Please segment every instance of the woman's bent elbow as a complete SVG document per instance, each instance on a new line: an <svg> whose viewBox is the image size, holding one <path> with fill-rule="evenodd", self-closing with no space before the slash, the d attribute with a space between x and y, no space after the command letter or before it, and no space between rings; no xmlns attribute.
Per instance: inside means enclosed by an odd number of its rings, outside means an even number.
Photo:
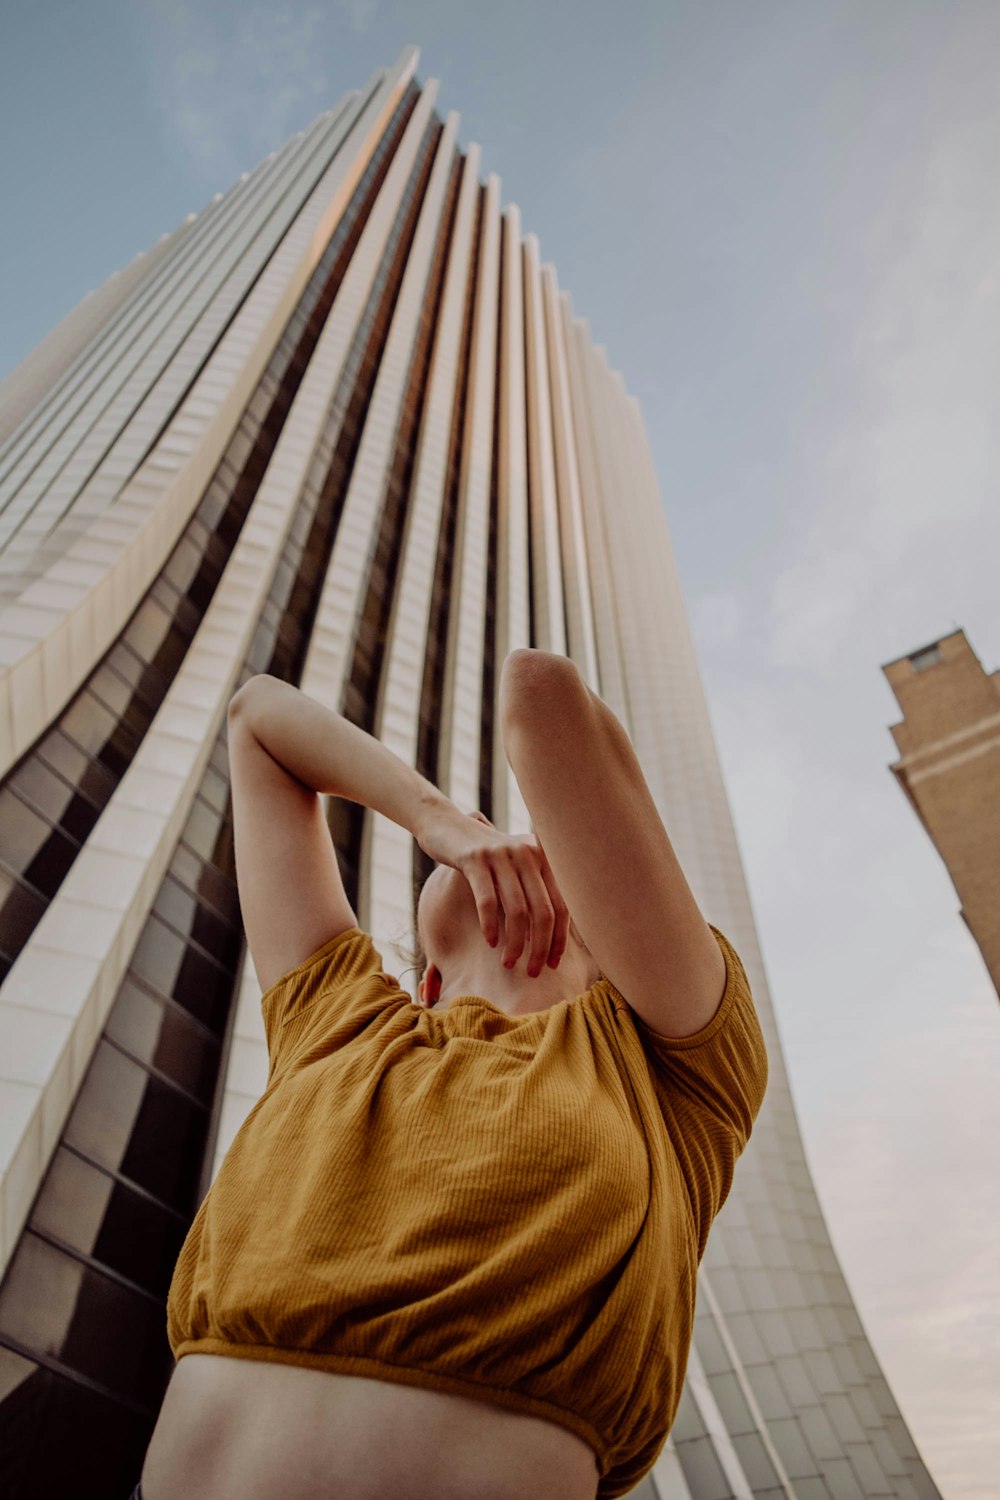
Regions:
<svg viewBox="0 0 1000 1500"><path fill-rule="evenodd" d="M570 658L560 654L529 648L518 648L508 654L504 662L500 679L499 704L502 717L540 702L551 704L552 694L564 687L583 683L578 670Z"/></svg>
<svg viewBox="0 0 1000 1500"><path fill-rule="evenodd" d="M238 716L245 714L247 708L260 694L265 688L265 684L270 684L277 680L267 673L256 673L242 684L230 698L227 710L227 720L232 723Z"/></svg>

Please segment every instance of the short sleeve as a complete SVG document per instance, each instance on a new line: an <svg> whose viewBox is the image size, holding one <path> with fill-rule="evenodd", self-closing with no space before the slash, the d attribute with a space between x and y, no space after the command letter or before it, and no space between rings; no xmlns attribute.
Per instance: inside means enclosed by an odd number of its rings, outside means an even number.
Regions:
<svg viewBox="0 0 1000 1500"><path fill-rule="evenodd" d="M338 1026L358 1028L383 1008L388 995L399 993L383 971L382 958L370 934L355 926L335 936L263 992L261 1004L270 1061L269 1085L284 1068Z"/></svg>
<svg viewBox="0 0 1000 1500"><path fill-rule="evenodd" d="M709 924L726 961L726 984L716 1015L698 1032L685 1038L669 1038L656 1032L627 1006L627 999L608 984L620 1012L624 1006L642 1046L659 1108L689 1191L698 1227L699 1253L703 1252L711 1222L728 1196L737 1159L745 1147L765 1095L768 1073L767 1052L745 969L735 949L718 929Z"/></svg>

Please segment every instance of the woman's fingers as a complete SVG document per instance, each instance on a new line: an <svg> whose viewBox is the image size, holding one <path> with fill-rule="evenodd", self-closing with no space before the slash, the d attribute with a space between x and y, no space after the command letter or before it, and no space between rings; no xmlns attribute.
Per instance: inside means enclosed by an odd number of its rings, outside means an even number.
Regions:
<svg viewBox="0 0 1000 1500"><path fill-rule="evenodd" d="M530 947L527 959L527 972L530 977L538 977L551 951L555 924L555 912L547 886L541 875L536 850L526 852L521 878L522 885L529 904L531 927Z"/></svg>
<svg viewBox="0 0 1000 1500"><path fill-rule="evenodd" d="M514 967L523 950L529 927L531 912L511 850L498 852L493 868L496 883L505 918L505 931L501 961L506 968Z"/></svg>
<svg viewBox="0 0 1000 1500"><path fill-rule="evenodd" d="M568 944L569 913L550 866L536 835L531 835L532 843L514 839L500 846L479 848L461 865L472 890L483 934L490 945L495 947L499 939L499 908L504 908L504 932L502 963L512 969L528 945L526 972L536 978L545 964L556 969ZM469 816L497 832L480 810Z"/></svg>
<svg viewBox="0 0 1000 1500"><path fill-rule="evenodd" d="M562 953L553 945L558 943L558 923L557 908L540 868L538 847L523 847L509 852L508 859L499 859L494 867L494 874L505 916L505 938L502 959L506 967L513 967L528 945L526 968L530 977L536 977L553 952Z"/></svg>
<svg viewBox="0 0 1000 1500"><path fill-rule="evenodd" d="M482 930L489 945L495 948L499 939L499 923L497 891L494 884L494 874L484 852L480 851L463 868L463 872L472 890Z"/></svg>

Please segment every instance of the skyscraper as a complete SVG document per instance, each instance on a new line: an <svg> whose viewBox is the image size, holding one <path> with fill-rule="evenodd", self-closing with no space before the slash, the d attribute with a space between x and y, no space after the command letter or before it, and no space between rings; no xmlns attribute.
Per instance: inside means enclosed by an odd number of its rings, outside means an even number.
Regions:
<svg viewBox="0 0 1000 1500"><path fill-rule="evenodd" d="M945 864L960 900L960 913L979 948L994 986L1000 995L1000 909L996 898L1000 880L1000 668L988 675L961 629L882 667L904 716L891 730L901 757L890 767Z"/></svg>
<svg viewBox="0 0 1000 1500"><path fill-rule="evenodd" d="M768 1098L705 1256L687 1385L670 1443L635 1494L672 1500L794 1496L799 1500L937 1496L869 1346L831 1247L802 1152L746 888L639 406L591 338L493 177L481 184L478 147L457 148L458 117L436 114L437 85L417 83L411 49L82 303L0 389L0 952L0 1070L3 1280L0 1284L0 1488L5 1495L123 1496L137 1476L170 1369L163 1306L173 1264L191 1218L267 1074L258 984L246 955L234 882L225 707L242 680L261 670L289 680L375 734L469 810L479 807L510 831L527 831L527 813L499 744L495 702L499 663L518 645L566 653L626 725L701 910L734 940L753 984L772 1059ZM327 811L349 898L391 968L410 929L423 867L407 834L383 818L332 798Z"/></svg>

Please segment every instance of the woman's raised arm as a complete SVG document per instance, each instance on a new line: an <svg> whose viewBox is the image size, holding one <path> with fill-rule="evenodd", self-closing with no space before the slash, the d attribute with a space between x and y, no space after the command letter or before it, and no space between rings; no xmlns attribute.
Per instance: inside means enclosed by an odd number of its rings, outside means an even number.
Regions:
<svg viewBox="0 0 1000 1500"><path fill-rule="evenodd" d="M410 832L430 858L458 867L470 882L489 941L497 928L497 903L516 913L504 951L514 962L532 931L532 957L557 963L564 949L568 919L535 841L506 836L459 810L448 797L374 737L281 679L261 673L245 682L229 703L228 726L237 879L244 926L258 980L264 990L334 937L359 923L344 890L330 833L322 816L318 793L336 795L374 809Z"/></svg>
<svg viewBox="0 0 1000 1500"><path fill-rule="evenodd" d="M228 739L233 805L235 857L242 918L258 981L264 991L331 939L359 923L345 893L330 832L323 817L319 793L331 793L374 808L415 834L425 811L450 802L441 792L372 736L286 682L266 673L248 680L231 699L228 711Z"/></svg>
<svg viewBox="0 0 1000 1500"><path fill-rule="evenodd" d="M677 1039L693 1035L711 1021L723 997L726 975L724 958L692 892L671 843L626 730L609 707L590 690L572 660L550 653L522 648L508 655L501 674L500 707L504 747L538 836L581 935L600 968L644 1021L657 1032Z"/></svg>

